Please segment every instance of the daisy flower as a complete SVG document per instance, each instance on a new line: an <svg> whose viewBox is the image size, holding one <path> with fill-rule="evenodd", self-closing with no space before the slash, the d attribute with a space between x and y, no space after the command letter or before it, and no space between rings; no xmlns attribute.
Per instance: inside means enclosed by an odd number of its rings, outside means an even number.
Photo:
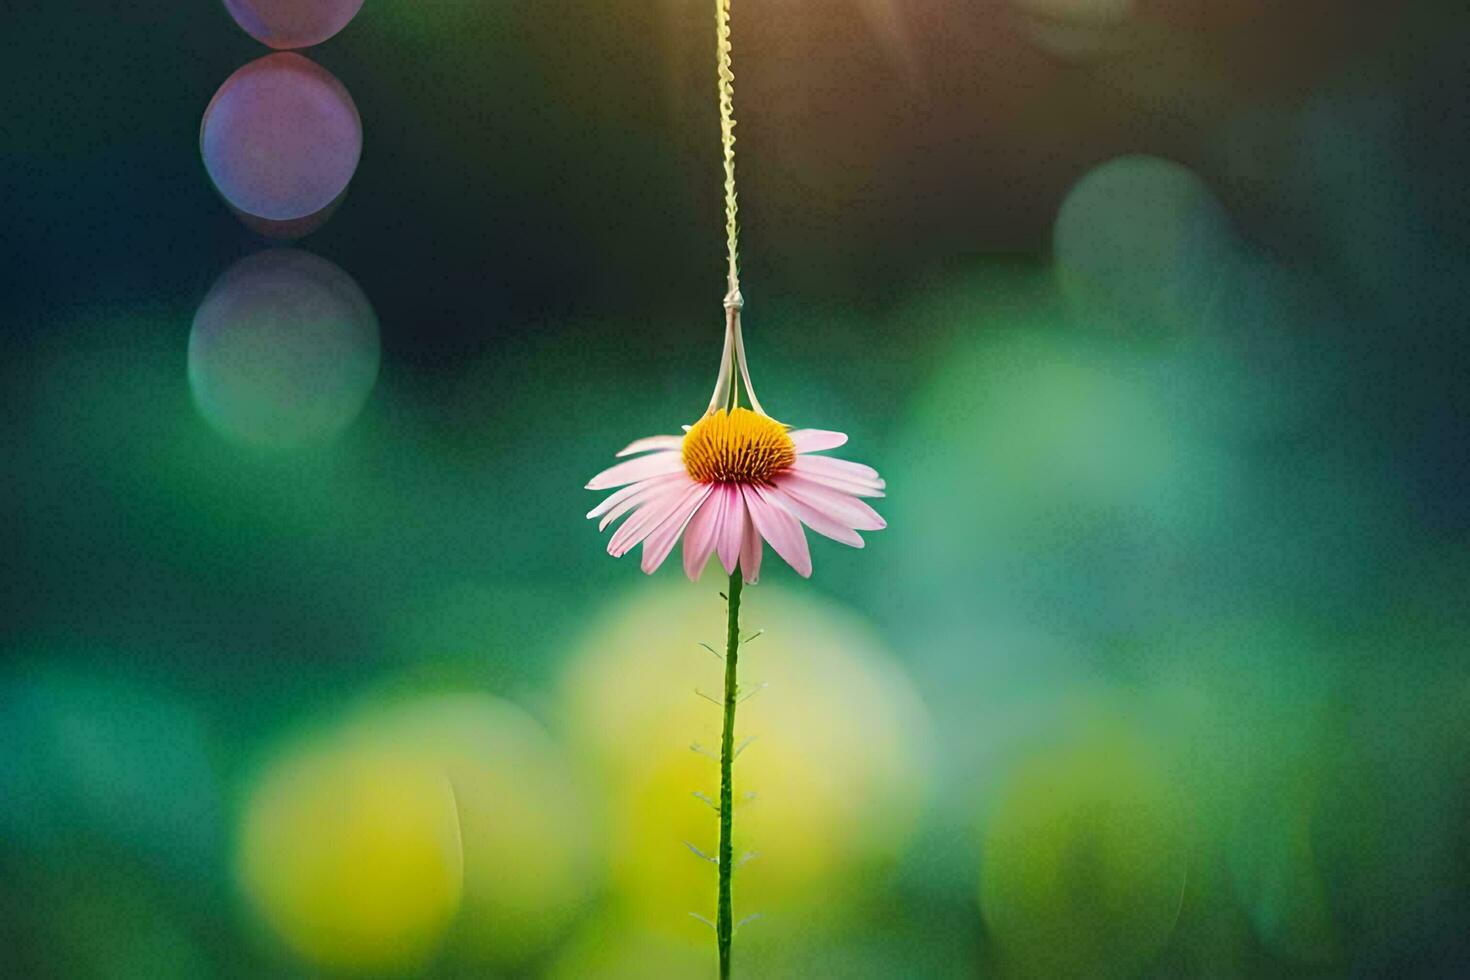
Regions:
<svg viewBox="0 0 1470 980"><path fill-rule="evenodd" d="M657 570L683 536L683 565L690 580L697 580L713 553L729 575L739 566L746 583L758 580L764 541L803 577L810 577L812 564L804 528L860 549L865 543L857 531L883 529L886 522L862 498L883 497L885 484L874 469L862 464L820 454L846 444L845 433L812 428L792 429L766 414L756 399L745 361L739 314L742 303L737 290L727 301L727 331L719 378L708 411L681 435L658 435L637 440L616 455L632 458L601 472L585 485L590 490L618 489L586 515L600 520L600 530L625 517L608 542L608 553L618 558L642 543L642 570L650 574ZM742 380L752 408L738 405Z"/></svg>

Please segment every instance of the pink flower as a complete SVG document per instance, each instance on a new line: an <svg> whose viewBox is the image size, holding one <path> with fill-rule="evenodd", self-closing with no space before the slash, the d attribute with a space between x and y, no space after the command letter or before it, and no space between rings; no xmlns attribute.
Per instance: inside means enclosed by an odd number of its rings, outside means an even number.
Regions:
<svg viewBox="0 0 1470 980"><path fill-rule="evenodd" d="M811 576L812 563L802 524L827 537L861 549L865 543L857 531L883 529L887 523L861 497L884 497L885 482L867 465L815 454L842 446L847 440L845 433L815 429L791 429L767 415L756 396L747 364L741 325L742 298L736 275L732 240L729 295L725 298L726 328L719 372L707 412L680 436L653 436L635 441L616 455L636 457L597 474L585 487L592 490L619 489L586 515L600 520L599 530L626 516L609 541L608 552L617 558L643 543L642 570L650 575L659 568L683 534L685 572L696 581L713 553L729 576L739 566L746 582L758 581L764 540L803 577ZM752 408L739 407L743 391Z"/></svg>
<svg viewBox="0 0 1470 980"><path fill-rule="evenodd" d="M729 575L738 564L747 583L758 580L764 540L803 577L810 576L813 567L802 524L823 535L861 549L865 543L857 532L885 528L885 522L861 497L883 497L884 481L867 465L815 454L836 448L848 441L844 433L815 429L791 430L757 410L714 408L680 436L654 436L636 441L617 454L633 458L601 472L586 485L594 491L621 487L586 516L601 519L599 530L627 514L609 542L608 551L616 558L643 543L642 569L651 575L663 562L683 535L685 572L696 580L713 552Z"/></svg>

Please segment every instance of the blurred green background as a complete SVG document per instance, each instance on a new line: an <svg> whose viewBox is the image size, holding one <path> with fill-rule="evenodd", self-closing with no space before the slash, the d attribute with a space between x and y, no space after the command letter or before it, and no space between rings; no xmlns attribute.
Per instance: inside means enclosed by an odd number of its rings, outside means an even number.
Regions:
<svg viewBox="0 0 1470 980"><path fill-rule="evenodd" d="M816 576L806 583L774 560L746 600L746 679L771 685L742 712L740 846L737 964L745 977L1448 976L1470 972L1470 463L1466 434L1470 258L1465 4L1242 0L735 0L735 36L747 339L763 403L783 421L849 431L851 452L888 478L887 529L860 554L813 536ZM310 332L236 332L212 348L195 318L226 270L272 246L232 217L200 165L199 118L220 82L263 52L217 4L18 2L0 20L0 392L0 975L20 977L681 977L713 974L713 871L683 846L713 847L715 767L689 745L714 745L719 664L696 644L720 637L719 578L688 584L673 561L651 580L604 553L582 485L627 441L693 420L717 365L723 275L710 4L691 0L371 0L342 34L308 53L347 86L364 121L363 162L338 213L298 246L338 300Z"/></svg>

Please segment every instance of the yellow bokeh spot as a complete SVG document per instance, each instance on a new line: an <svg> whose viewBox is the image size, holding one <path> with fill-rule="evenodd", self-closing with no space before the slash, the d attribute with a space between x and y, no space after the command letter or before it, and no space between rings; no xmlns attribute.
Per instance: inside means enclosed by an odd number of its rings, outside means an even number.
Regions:
<svg viewBox="0 0 1470 980"><path fill-rule="evenodd" d="M536 721L515 705L486 695L457 695L420 699L380 718L383 737L415 745L450 776L457 797L463 845L464 883L462 909L450 937L452 952L460 961L511 968L543 949L558 936L589 896L592 844L585 803L559 750Z"/></svg>
<svg viewBox="0 0 1470 980"><path fill-rule="evenodd" d="M514 705L486 695L430 695L366 710L290 750L262 773L250 790L239 842L238 871L242 888L262 919L296 955L319 967L354 972L411 971L439 955L470 969L513 968L557 938L589 890L589 841L584 804L556 747L536 722Z"/></svg>
<svg viewBox="0 0 1470 980"><path fill-rule="evenodd" d="M713 933L707 933L705 943L697 944L682 942L678 938L640 928L620 918L605 917L589 923L572 942L563 947L545 973L547 980L669 980L673 978L699 978L713 973ZM748 964L741 973L750 976Z"/></svg>
<svg viewBox="0 0 1470 980"><path fill-rule="evenodd" d="M863 905L862 875L880 873L896 861L918 818L927 775L928 717L908 679L856 616L830 604L791 597L767 584L744 593L745 631L767 630L740 653L742 690L760 693L738 707L737 744L753 738L735 763L735 853L757 855L736 870L737 917L759 911L764 921L750 941L777 941L783 934L838 920ZM695 694L696 688L718 696L723 679L721 662L696 644L721 636L725 607L711 586L678 584L641 590L595 624L564 680L565 703L582 751L604 780L612 905L633 924L705 942L708 930L687 913L714 916L715 868L690 853L684 841L711 855L717 847L717 815L693 793L718 798L718 765L704 753L718 753L721 709Z"/></svg>
<svg viewBox="0 0 1470 980"><path fill-rule="evenodd" d="M445 776L413 757L370 744L314 744L274 765L254 786L244 817L238 853L238 873L243 889L261 916L293 952L318 966L348 970L406 969L431 955L459 906L462 884L461 844L453 792Z"/></svg>

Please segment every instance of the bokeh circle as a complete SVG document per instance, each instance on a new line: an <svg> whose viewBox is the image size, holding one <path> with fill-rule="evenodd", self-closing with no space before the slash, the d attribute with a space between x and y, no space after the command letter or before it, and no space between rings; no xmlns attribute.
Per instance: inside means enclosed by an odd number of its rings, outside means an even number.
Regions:
<svg viewBox="0 0 1470 980"><path fill-rule="evenodd" d="M1186 166L1158 157L1135 154L1110 159L1089 171L1072 187L1062 204L1054 225L1053 246L1059 282L1077 317L1086 322L1115 326L1131 333L1177 336L1220 325L1219 318L1228 311L1227 296L1238 251L1229 216L1207 184Z"/></svg>
<svg viewBox="0 0 1470 980"><path fill-rule="evenodd" d="M1180 912L1188 861L1187 820L1160 761L1136 733L1105 723L1069 742L1036 753L1019 764L1005 782L983 830L980 899L985 920L999 948L1004 974L1011 976L1137 976L1165 945Z"/></svg>
<svg viewBox="0 0 1470 980"><path fill-rule="evenodd" d="M224 0L224 6L240 27L257 40L275 49L295 49L317 45L336 35L354 18L361 8L363 0Z"/></svg>
<svg viewBox="0 0 1470 980"><path fill-rule="evenodd" d="M327 738L310 742L280 757L249 788L237 850L237 877L252 908L293 953L320 967L351 971L404 970L424 962L436 950L459 907L463 880L462 850L455 796L446 774L421 764L412 751Z"/></svg>
<svg viewBox="0 0 1470 980"><path fill-rule="evenodd" d="M345 87L327 70L296 53L274 53L247 64L226 79L207 107L201 125L201 152L208 175L231 208L269 222L292 222L311 217L333 205L345 192L357 168L362 152L362 124L356 107Z"/></svg>
<svg viewBox="0 0 1470 980"><path fill-rule="evenodd" d="M928 784L930 718L911 681L861 619L845 609L764 586L747 592L742 615L750 633L769 623L770 629L740 653L741 686L752 697L740 705L736 738L750 741L740 756L736 782L736 855L759 853L739 871L742 912L763 912L763 941L802 944L818 930L837 926L860 910L874 875L897 860L914 831ZM644 590L596 619L565 674L563 705L588 768L603 780L611 893L616 907L637 925L701 943L703 926L687 913L713 916L710 867L690 854L681 840L712 854L718 821L703 799L718 797L719 710L694 691L719 694L720 663L697 643L720 635L724 610L712 586L680 583Z"/></svg>
<svg viewBox="0 0 1470 980"><path fill-rule="evenodd" d="M189 340L188 379L196 408L212 427L231 439L261 448L287 449L326 441L346 427L359 413L376 381L380 358L378 322L369 302L355 282L333 263L299 249L268 249L237 262L218 279L196 313Z"/></svg>
<svg viewBox="0 0 1470 980"><path fill-rule="evenodd" d="M590 893L588 809L561 752L537 722L512 703L477 693L434 693L366 706L338 722L310 732L276 752L247 785L236 854L237 880L257 915L296 957L322 968L358 972L415 972L437 957L473 974L515 972L557 938Z"/></svg>

